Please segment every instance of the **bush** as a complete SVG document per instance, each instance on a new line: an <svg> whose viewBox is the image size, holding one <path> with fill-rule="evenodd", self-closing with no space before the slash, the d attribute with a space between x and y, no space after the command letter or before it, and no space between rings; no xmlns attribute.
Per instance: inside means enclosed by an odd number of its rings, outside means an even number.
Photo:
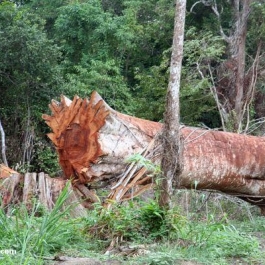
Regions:
<svg viewBox="0 0 265 265"><path fill-rule="evenodd" d="M146 204L134 202L130 202L125 205L113 205L112 209L108 210L99 206L91 213L89 215L86 220L87 224L87 228L90 234L100 239L107 240L117 237L126 240L141 240L148 241L152 240L165 239L173 235L177 235L183 224L185 224L185 220L179 213L177 209L167 211L159 207L158 203L154 201L151 201Z"/></svg>

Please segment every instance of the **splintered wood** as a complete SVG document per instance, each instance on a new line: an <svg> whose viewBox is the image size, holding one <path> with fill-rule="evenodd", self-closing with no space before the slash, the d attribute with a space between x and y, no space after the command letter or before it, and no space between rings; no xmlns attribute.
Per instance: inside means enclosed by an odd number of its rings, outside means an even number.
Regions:
<svg viewBox="0 0 265 265"><path fill-rule="evenodd" d="M52 114L42 116L53 132L48 135L53 142L58 152L60 164L64 172L66 178L71 179L73 184L80 192L87 203L99 201L100 197L95 190L108 186L110 192L105 201L107 205L111 201L121 201L129 199L154 186L151 171L144 166L136 162L125 162L132 156L139 154L148 159L154 164L159 166L164 152L161 148L161 138L162 124L126 115L111 109L97 93L93 92L89 101L76 97L71 101L62 95L61 102L52 101L50 107ZM253 204L257 204L262 208L265 204L265 138L203 129L183 126L181 130L181 141L182 142L180 188L191 188L215 190L241 197L246 200L250 199Z"/></svg>

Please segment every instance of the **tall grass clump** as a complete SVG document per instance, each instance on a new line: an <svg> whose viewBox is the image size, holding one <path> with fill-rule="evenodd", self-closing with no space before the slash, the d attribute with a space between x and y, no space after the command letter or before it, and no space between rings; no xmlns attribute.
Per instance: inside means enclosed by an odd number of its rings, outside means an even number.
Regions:
<svg viewBox="0 0 265 265"><path fill-rule="evenodd" d="M69 212L72 206L70 205L65 207L65 203L69 195L69 182L59 196L53 208L50 212L44 209L40 203L34 200L32 208L29 212L25 205L21 205L18 207L11 210L9 215L6 214L3 209L0 209L0 234L1 240L0 245L0 249L12 249L16 251L16 255L11 259L10 255L4 255L0 256L0 264L13 264L18 265L43 264L42 257L44 255L50 255L59 251L69 244L72 239L77 233L78 229L78 225L76 222L69 219Z"/></svg>

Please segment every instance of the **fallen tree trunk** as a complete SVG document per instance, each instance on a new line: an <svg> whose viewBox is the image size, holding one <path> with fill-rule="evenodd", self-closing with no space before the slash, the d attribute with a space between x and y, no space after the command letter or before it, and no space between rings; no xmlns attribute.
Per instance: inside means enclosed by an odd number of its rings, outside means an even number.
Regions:
<svg viewBox="0 0 265 265"><path fill-rule="evenodd" d="M89 101L76 97L72 101L63 96L60 103L55 101L50 104L52 115L43 115L44 120L51 128L53 132L48 135L55 145L59 155L59 161L66 178L71 179L73 183L87 199L88 202L96 202L98 198L93 189L109 184L111 185L111 192L108 198L119 201L128 199L154 186L148 167L139 164L135 154L140 154L150 160L156 165L160 165L162 155L161 150L161 136L162 124L122 114L110 108L97 93L93 92ZM189 189L191 188L221 191L225 193L235 195L256 204L263 208L265 195L265 138L189 127L182 126L181 133L182 150L181 155L182 165L180 177L180 187ZM134 162L129 163L125 160L134 155Z"/></svg>

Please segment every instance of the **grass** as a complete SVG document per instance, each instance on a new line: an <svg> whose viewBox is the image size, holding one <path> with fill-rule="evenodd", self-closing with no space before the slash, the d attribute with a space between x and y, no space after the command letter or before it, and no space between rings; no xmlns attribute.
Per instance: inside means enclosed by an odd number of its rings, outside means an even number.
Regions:
<svg viewBox="0 0 265 265"><path fill-rule="evenodd" d="M123 205L114 205L112 210L103 209L100 205L96 205L94 210L88 212L86 217L72 219L69 214L72 206L64 208L64 204L68 196L67 186L58 199L52 211L48 213L36 200L30 212L25 206L14 207L8 215L0 208L0 250L15 250L17 254L0 253L0 264L28 265L33 264L50 264L45 257L53 257L57 255L84 257L94 257L101 260L112 258L118 259L125 264L156 264L160 265L179 264L187 260L192 264L264 264L265 256L265 218L259 216L256 208L230 197L206 193L181 191L176 196L175 200L179 205L168 211L161 209L155 200L145 201L137 198ZM132 255L122 254L118 249L133 246L141 246L143 252L135 251ZM111 244L112 248L108 255L104 254Z"/></svg>
<svg viewBox="0 0 265 265"><path fill-rule="evenodd" d="M63 206L68 196L68 187L66 186L56 202L52 211L48 213L36 200L33 204L33 206L30 212L27 209L25 205L20 205L20 208L13 208L9 215L6 215L2 208L0 211L0 234L1 240L0 245L0 249L11 249L16 251L16 255L11 259L10 255L3 255L0 258L0 264L14 264L16 265L43 264L42 256L49 255L56 253L68 245L69 246L70 242L75 240L75 236L80 228L76 220L69 219L69 212L71 205L63 209Z"/></svg>

